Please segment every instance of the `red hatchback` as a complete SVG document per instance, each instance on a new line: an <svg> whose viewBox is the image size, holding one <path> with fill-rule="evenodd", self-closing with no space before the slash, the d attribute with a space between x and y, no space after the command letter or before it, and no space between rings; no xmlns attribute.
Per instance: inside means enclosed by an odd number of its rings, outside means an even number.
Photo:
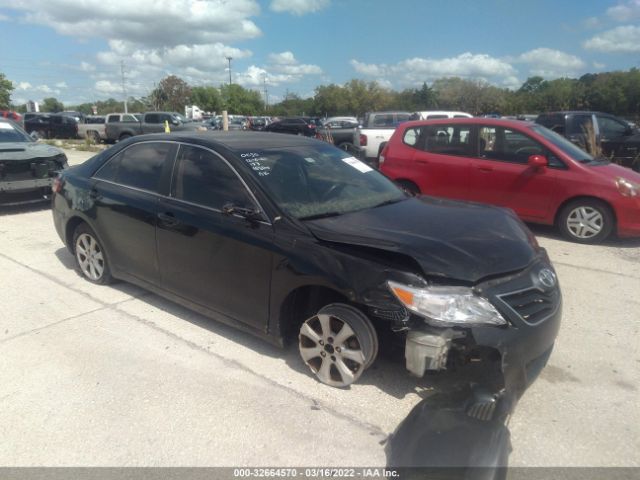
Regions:
<svg viewBox="0 0 640 480"><path fill-rule="evenodd" d="M620 237L640 236L640 174L628 169L591 156L561 136L542 126L527 122L481 118L467 119L449 119L407 122L398 127L381 154L379 170L411 192L486 203L511 208L525 221L557 226L565 237L580 243L598 243L615 230Z"/></svg>

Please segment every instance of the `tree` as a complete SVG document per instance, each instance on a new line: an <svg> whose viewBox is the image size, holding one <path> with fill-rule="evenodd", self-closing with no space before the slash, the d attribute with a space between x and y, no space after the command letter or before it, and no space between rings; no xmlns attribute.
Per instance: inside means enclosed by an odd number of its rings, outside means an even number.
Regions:
<svg viewBox="0 0 640 480"><path fill-rule="evenodd" d="M41 105L41 111L55 113L60 112L64 110L64 106L62 102L53 97L49 97L44 99Z"/></svg>
<svg viewBox="0 0 640 480"><path fill-rule="evenodd" d="M5 109L9 109L11 93L14 89L12 82L6 78L4 74L0 73L0 108Z"/></svg>
<svg viewBox="0 0 640 480"><path fill-rule="evenodd" d="M197 86L191 88L190 104L196 105L202 110L210 112L219 112L222 108L222 98L219 89L212 86Z"/></svg>
<svg viewBox="0 0 640 480"><path fill-rule="evenodd" d="M256 91L247 89L237 84L233 84L229 85L225 84L220 87L222 104L229 114L250 115L256 115L264 112L264 105L261 94Z"/></svg>
<svg viewBox="0 0 640 480"><path fill-rule="evenodd" d="M180 112L184 112L184 107L188 104L191 93L191 89L185 81L174 75L170 75L161 80L157 88L152 93L154 107L159 110L163 110Z"/></svg>

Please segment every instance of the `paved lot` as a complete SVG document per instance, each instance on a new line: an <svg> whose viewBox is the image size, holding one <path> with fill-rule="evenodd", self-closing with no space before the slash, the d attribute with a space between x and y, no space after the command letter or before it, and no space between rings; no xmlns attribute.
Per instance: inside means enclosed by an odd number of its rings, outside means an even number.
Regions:
<svg viewBox="0 0 640 480"><path fill-rule="evenodd" d="M363 377L360 383L347 390L332 389L316 382L301 365L295 349L283 351L125 283L103 288L84 281L73 271L73 261L54 231L47 206L10 209L0 215L0 465L202 465L384 465L383 441L420 399L426 388L405 375L403 367L381 359ZM548 367L524 397L510 423L514 450L509 463L524 466L640 466L640 295L640 241L616 241L603 246L582 246L563 242L548 229L535 229L558 269L565 296L565 313L560 336ZM79 152L69 156L73 165L88 156Z"/></svg>

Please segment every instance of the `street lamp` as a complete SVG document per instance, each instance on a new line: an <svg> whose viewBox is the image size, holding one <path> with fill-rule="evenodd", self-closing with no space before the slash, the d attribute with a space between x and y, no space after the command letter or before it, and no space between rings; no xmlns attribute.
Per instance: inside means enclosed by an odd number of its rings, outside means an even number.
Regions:
<svg viewBox="0 0 640 480"><path fill-rule="evenodd" d="M229 85L231 85L232 81L231 64L232 57L228 56L230 57L226 57L227 61L228 61L229 79Z"/></svg>

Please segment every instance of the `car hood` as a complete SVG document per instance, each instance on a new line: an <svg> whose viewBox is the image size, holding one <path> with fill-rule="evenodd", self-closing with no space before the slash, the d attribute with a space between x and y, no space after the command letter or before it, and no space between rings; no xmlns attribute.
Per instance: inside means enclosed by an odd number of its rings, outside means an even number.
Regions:
<svg viewBox="0 0 640 480"><path fill-rule="evenodd" d="M608 178L614 179L620 177L624 178L628 180L636 183L640 183L640 173L634 171L630 168L624 167L620 165L612 163L608 163L604 164L596 165L591 165L591 170L599 174Z"/></svg>
<svg viewBox="0 0 640 480"><path fill-rule="evenodd" d="M51 158L65 153L58 148L44 143L32 142L8 142L6 143L0 143L0 161L17 161L30 160L36 158Z"/></svg>
<svg viewBox="0 0 640 480"><path fill-rule="evenodd" d="M517 271L526 268L537 256L537 250L532 241L533 236L526 227L513 213L501 208L422 196L387 205L338 216L304 222L316 238L329 242L370 247L410 256L417 261L426 276L432 276L474 283L486 277Z"/></svg>

